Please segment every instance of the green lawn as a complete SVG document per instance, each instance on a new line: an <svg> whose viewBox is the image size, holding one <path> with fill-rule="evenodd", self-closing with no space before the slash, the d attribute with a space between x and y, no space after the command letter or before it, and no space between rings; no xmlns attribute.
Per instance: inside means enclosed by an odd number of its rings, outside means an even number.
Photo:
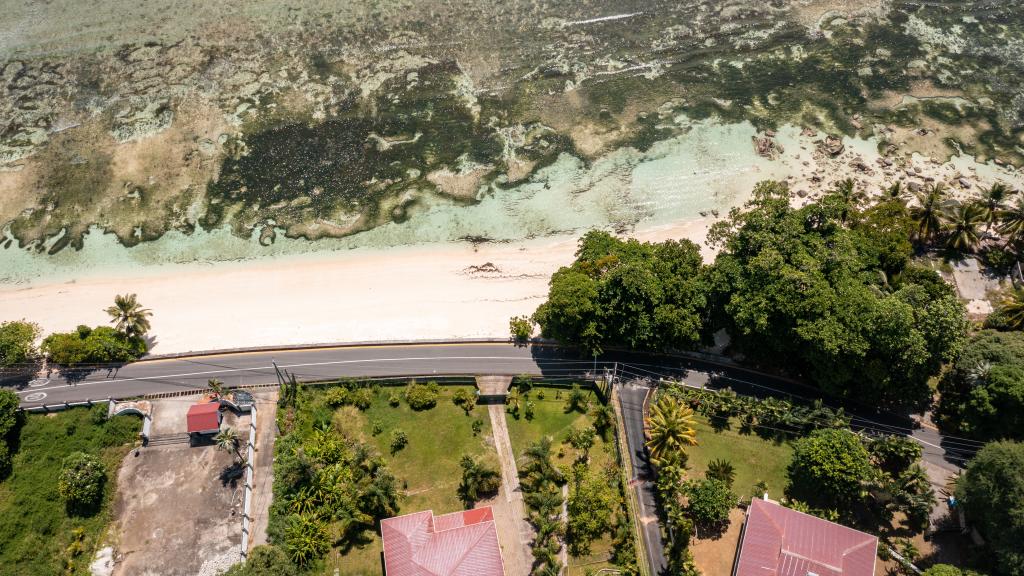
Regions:
<svg viewBox="0 0 1024 576"><path fill-rule="evenodd" d="M87 566L102 537L110 517L110 503L114 492L118 466L137 435L142 422L134 416L120 416L100 425L92 423L89 409L78 408L48 415L28 414L19 435L19 445L9 477L0 484L0 575L22 575L43 576L63 574L66 562L71 562L74 573L87 573ZM75 450L99 455L106 465L108 478L102 507L99 512L89 518L69 517L57 492L57 484L64 458ZM74 545L76 531L81 531L80 545Z"/></svg>
<svg viewBox="0 0 1024 576"><path fill-rule="evenodd" d="M484 440L490 436L490 423L485 406L476 406L469 416L451 401L453 393L460 388L475 390L474 386L441 386L437 405L430 410L414 411L403 401L398 407L389 406L387 399L392 392L401 395L403 387L384 387L366 411L361 412L353 407L341 407L334 412L333 421L348 433L357 435L377 448L393 474L406 488L406 496L401 502L399 515L430 509L439 515L464 509L456 493L461 477L460 459L463 454L488 455L496 468L498 463L493 448ZM326 560L325 574L333 574L336 568L340 574L379 576L382 572L380 557L382 546L379 534L374 534L364 543L341 554L335 549ZM393 456L390 451L391 434L396 428L405 431L408 437L408 444ZM474 437L471 423L477 419L482 421L482 431ZM379 426L380 432L373 435L375 421Z"/></svg>
<svg viewBox="0 0 1024 576"><path fill-rule="evenodd" d="M698 446L688 448L690 477L702 477L710 460L723 459L731 462L735 469L734 491L741 497L748 497L755 483L762 480L767 482L770 495L775 498L781 497L788 482L786 472L793 450L788 442L778 443L753 435L740 434L734 425L732 429L715 432L706 418L700 415L695 415Z"/></svg>

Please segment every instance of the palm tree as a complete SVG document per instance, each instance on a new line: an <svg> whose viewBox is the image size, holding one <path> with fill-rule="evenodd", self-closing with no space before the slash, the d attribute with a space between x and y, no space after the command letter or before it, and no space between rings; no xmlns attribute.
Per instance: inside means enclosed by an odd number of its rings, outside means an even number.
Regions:
<svg viewBox="0 0 1024 576"><path fill-rule="evenodd" d="M843 210L841 216L841 220L844 224L848 219L849 213L855 210L862 204L866 197L863 191L856 188L855 183L852 179L848 178L837 183L834 192L843 202Z"/></svg>
<svg viewBox="0 0 1024 576"><path fill-rule="evenodd" d="M242 463L244 460L240 451L240 441L237 432L232 428L225 428L212 438L220 449L233 453L237 462Z"/></svg>
<svg viewBox="0 0 1024 576"><path fill-rule="evenodd" d="M949 234L947 241L947 247L958 252L973 252L981 244L981 238L979 232L979 225L986 220L983 205L974 202L966 203L957 202L951 205L946 212L948 223L946 227Z"/></svg>
<svg viewBox="0 0 1024 576"><path fill-rule="evenodd" d="M1008 244L1015 242L1024 237L1024 197L1018 197L1016 202L1012 207L1002 210L999 214L999 219L1002 221L998 228L999 233L1003 235Z"/></svg>
<svg viewBox="0 0 1024 576"><path fill-rule="evenodd" d="M1024 329L1024 289L1017 289L1003 301L997 312L1001 316L1003 321L1007 327L1016 330L1020 330Z"/></svg>
<svg viewBox="0 0 1024 576"><path fill-rule="evenodd" d="M663 396L651 407L650 414L646 420L649 436L647 446L652 461L657 465L671 453L683 451L684 446L693 446L697 445L695 428L692 409L678 402L673 396Z"/></svg>
<svg viewBox="0 0 1024 576"><path fill-rule="evenodd" d="M209 379L207 384L210 394L218 398L222 397L223 393L223 382L218 379Z"/></svg>
<svg viewBox="0 0 1024 576"><path fill-rule="evenodd" d="M919 242L925 243L935 239L942 226L942 210L947 192L945 186L940 183L928 187L924 190L920 191L915 194L917 205L910 207L910 216L917 224L916 236Z"/></svg>
<svg viewBox="0 0 1024 576"><path fill-rule="evenodd" d="M462 457L460 464L462 471L462 478L458 490L459 495L464 502L469 505L478 500L481 495L496 492L500 483L500 473L495 469L490 467L467 454Z"/></svg>
<svg viewBox="0 0 1024 576"><path fill-rule="evenodd" d="M141 337L151 328L148 318L152 316L151 310L142 308L137 299L137 295L133 294L115 296L114 305L107 308L106 312L111 316L111 322L115 324L116 329L131 337Z"/></svg>
<svg viewBox="0 0 1024 576"><path fill-rule="evenodd" d="M1000 217L1006 202L1013 193L1011 189L1001 182L996 182L983 192L981 200L986 227L986 231L990 230L992 226Z"/></svg>
<svg viewBox="0 0 1024 576"><path fill-rule="evenodd" d="M906 199L907 191L902 187L902 183L897 181L887 188L883 189L882 194L885 199L890 200L898 200L902 201Z"/></svg>
<svg viewBox="0 0 1024 576"><path fill-rule="evenodd" d="M735 479L735 468L730 462L722 459L715 459L708 464L706 475L708 478L720 480L730 487L731 487Z"/></svg>
<svg viewBox="0 0 1024 576"><path fill-rule="evenodd" d="M591 412L591 416L593 420L593 425L603 439L607 439L607 432L613 425L615 417L614 408L609 404L602 404L598 403Z"/></svg>

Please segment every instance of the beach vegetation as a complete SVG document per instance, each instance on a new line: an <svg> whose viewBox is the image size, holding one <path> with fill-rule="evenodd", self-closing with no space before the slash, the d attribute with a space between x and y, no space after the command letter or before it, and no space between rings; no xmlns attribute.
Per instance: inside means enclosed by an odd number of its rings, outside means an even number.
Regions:
<svg viewBox="0 0 1024 576"><path fill-rule="evenodd" d="M1024 573L1024 549L1019 544L1024 541L1024 444L1010 441L999 441L985 445L969 463L965 472L956 484L956 497L961 504L967 519L983 536L987 550L991 553L992 568L995 573L1010 576L1019 576Z"/></svg>
<svg viewBox="0 0 1024 576"><path fill-rule="evenodd" d="M534 322L527 316L518 316L510 318L509 325L510 332L514 341L518 343L524 343L528 341L532 335L534 330Z"/></svg>
<svg viewBox="0 0 1024 576"><path fill-rule="evenodd" d="M43 341L41 349L54 364L69 367L74 367L84 364L122 363L134 361L147 351L147 346L144 340L137 336L129 336L113 328L102 326L92 328L81 324L74 332L49 334Z"/></svg>
<svg viewBox="0 0 1024 576"><path fill-rule="evenodd" d="M140 338L146 335L150 328L149 318L153 315L151 311L142 307L135 293L115 296L114 304L106 309L106 313L111 317L111 321L117 330L123 333L130 338Z"/></svg>
<svg viewBox="0 0 1024 576"><path fill-rule="evenodd" d="M36 341L41 334L41 329L38 324L25 321L7 321L0 324L0 368L18 368L34 362L40 354L36 345Z"/></svg>

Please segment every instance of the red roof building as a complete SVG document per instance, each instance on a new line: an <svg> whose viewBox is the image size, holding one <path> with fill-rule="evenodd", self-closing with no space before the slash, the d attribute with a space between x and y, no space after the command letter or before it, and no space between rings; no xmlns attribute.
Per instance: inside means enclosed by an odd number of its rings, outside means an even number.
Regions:
<svg viewBox="0 0 1024 576"><path fill-rule="evenodd" d="M210 402L203 402L192 405L187 412L187 427L189 433L206 434L219 432L221 420L220 405L219 401L212 401Z"/></svg>
<svg viewBox="0 0 1024 576"><path fill-rule="evenodd" d="M875 568L877 537L784 507L767 499L754 499L748 508L733 576L873 576Z"/></svg>
<svg viewBox="0 0 1024 576"><path fill-rule="evenodd" d="M385 570L386 576L503 576L503 564L491 507L484 507L435 517L430 510L381 520Z"/></svg>

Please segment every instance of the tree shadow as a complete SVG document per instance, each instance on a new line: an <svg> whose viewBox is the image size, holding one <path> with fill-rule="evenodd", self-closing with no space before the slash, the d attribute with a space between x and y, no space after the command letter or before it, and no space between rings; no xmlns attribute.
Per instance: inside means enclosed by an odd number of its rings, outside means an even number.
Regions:
<svg viewBox="0 0 1024 576"><path fill-rule="evenodd" d="M222 486L234 488L237 487L238 481L244 476L245 470L245 466L241 463L235 462L223 468L218 476Z"/></svg>

